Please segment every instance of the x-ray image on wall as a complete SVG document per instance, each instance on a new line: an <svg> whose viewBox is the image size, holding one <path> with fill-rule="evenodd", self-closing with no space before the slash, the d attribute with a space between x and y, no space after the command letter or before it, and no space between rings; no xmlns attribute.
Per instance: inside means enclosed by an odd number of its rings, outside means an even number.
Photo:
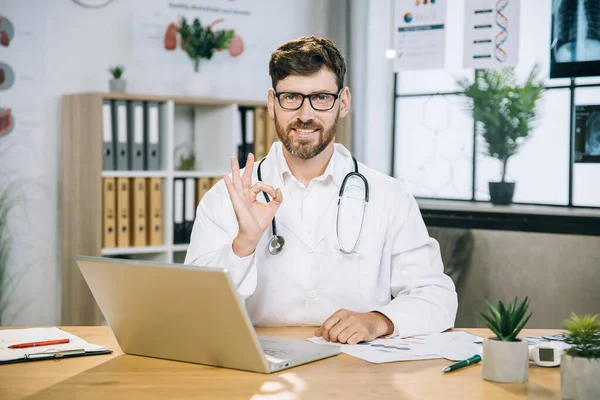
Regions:
<svg viewBox="0 0 600 400"><path fill-rule="evenodd" d="M600 75L600 0L553 0L552 15L550 57L551 62L550 73L551 78L567 77L596 76Z"/></svg>
<svg viewBox="0 0 600 400"><path fill-rule="evenodd" d="M575 149L575 162L589 162L600 163L600 105L585 105L583 106L576 106Z"/></svg>

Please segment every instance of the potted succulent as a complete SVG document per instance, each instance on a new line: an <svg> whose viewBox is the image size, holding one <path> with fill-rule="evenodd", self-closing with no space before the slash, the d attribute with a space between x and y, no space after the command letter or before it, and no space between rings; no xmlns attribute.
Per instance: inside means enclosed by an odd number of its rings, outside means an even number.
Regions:
<svg viewBox="0 0 600 400"><path fill-rule="evenodd" d="M194 74L189 76L186 86L186 94L197 96L204 96L209 95L212 89L209 78L200 74L200 65L202 59L210 60L216 51L221 51L229 48L230 50L230 55L235 56L239 55L243 50L243 45L240 38L236 36L234 30L213 30L214 26L224 20L222 19L216 20L209 25L203 26L197 17L190 24L183 16L175 27L176 31L181 36L181 46L193 62L194 70ZM232 49L230 49L235 37L235 44Z"/></svg>
<svg viewBox="0 0 600 400"><path fill-rule="evenodd" d="M116 66L109 69L109 70L113 78L109 82L109 88L110 92L117 92L124 93L126 90L126 80L121 79L124 71L124 67L119 65Z"/></svg>
<svg viewBox="0 0 600 400"><path fill-rule="evenodd" d="M482 379L498 382L507 383L524 382L528 380L529 353L527 342L516 337L529 320L532 314L525 316L529 305L527 296L524 301L518 307L516 298L507 307L500 301L496 307L484 299L489 311L489 315L477 311L482 321L497 337L485 338L483 342L482 369Z"/></svg>
<svg viewBox="0 0 600 400"><path fill-rule="evenodd" d="M506 182L507 167L509 159L518 152L519 148L529 137L535 121L538 115L538 102L544 90L544 85L538 79L540 66L536 63L523 84L517 84L514 69L510 68L477 70L474 82L470 83L466 78L458 81L458 85L462 88L462 94L472 100L469 110L477 124L477 128L487 145L486 152L488 156L498 159L502 166L501 180L497 182L489 182L490 199L493 204L511 204L515 188L515 182Z"/></svg>
<svg viewBox="0 0 600 400"><path fill-rule="evenodd" d="M582 317L572 314L570 319L565 322L564 326L568 333L565 341L572 346L564 352L561 359L561 393L563 399L597 399L600 394L600 322L597 315L586 315Z"/></svg>

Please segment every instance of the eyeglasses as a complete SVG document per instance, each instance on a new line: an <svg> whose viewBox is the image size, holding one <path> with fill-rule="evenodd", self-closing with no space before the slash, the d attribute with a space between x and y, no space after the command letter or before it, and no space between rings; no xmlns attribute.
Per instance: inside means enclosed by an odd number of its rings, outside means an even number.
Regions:
<svg viewBox="0 0 600 400"><path fill-rule="evenodd" d="M287 110L299 110L307 97L312 108L318 111L327 111L333 108L336 101L339 97L343 89L341 89L337 94L327 93L313 93L305 95L305 94L294 92L275 92L275 96L278 100L281 107Z"/></svg>

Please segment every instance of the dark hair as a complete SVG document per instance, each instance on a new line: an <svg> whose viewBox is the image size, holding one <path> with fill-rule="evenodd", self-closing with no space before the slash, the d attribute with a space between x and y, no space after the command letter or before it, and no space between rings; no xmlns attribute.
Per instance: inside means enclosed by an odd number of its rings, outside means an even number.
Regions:
<svg viewBox="0 0 600 400"><path fill-rule="evenodd" d="M333 42L327 39L313 36L304 36L281 45L271 56L269 64L269 73L271 77L273 89L276 84L290 75L309 75L318 72L324 65L335 74L337 78L338 92L343 87L346 70L345 62L343 57Z"/></svg>

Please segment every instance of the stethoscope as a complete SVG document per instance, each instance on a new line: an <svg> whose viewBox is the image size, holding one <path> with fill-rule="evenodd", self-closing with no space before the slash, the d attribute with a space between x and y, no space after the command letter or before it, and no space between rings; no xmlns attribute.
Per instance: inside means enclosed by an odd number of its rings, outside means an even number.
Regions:
<svg viewBox="0 0 600 400"><path fill-rule="evenodd" d="M367 204L369 200L369 191L367 179L358 171L358 167L356 159L352 157L354 165L354 171L347 174L344 178L339 191L338 199L336 225L336 231L339 250L344 254L352 254L355 250L361 236ZM356 240L351 250L347 251L342 245L340 239L339 221L340 213L340 205L348 179L354 176L359 178L364 182L365 190L363 210L359 232ZM269 253L273 255L279 254L282 250L286 240L281 236L277 234L276 220L273 216L272 225L272 232L273 236L268 244ZM259 181L262 182L261 167L266 158L265 156L260 162L258 166L257 175ZM264 192L263 192L266 202L270 202L269 196Z"/></svg>

